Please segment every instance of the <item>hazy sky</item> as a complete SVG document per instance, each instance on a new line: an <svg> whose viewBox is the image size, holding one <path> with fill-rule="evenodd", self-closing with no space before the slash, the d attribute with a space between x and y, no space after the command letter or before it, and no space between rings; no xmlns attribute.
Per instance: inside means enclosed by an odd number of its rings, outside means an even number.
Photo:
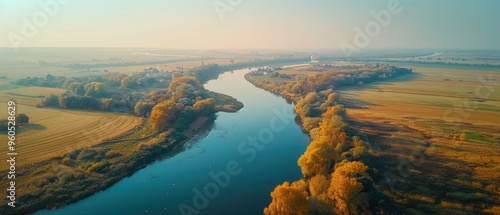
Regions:
<svg viewBox="0 0 500 215"><path fill-rule="evenodd" d="M205 49L337 49L342 42L354 45L355 27L365 29L365 24L376 20L369 12L387 10L389 0L366 0L362 1L334 0L95 0L70 0L65 4L59 4L59 10L52 14L48 14L48 19L44 20L45 13L40 3L58 1L54 0L0 0L0 47L11 47L10 39L19 42L19 47L145 47L168 48ZM385 27L381 27L379 33L373 36L367 48L484 48L500 49L500 12L500 1L494 0L473 1L469 0L400 0L402 11L398 14L393 14L390 23ZM38 33L30 35L23 33L23 28L32 24L34 17L38 17ZM214 6L215 2L229 10L222 14L223 21ZM239 5L230 6L238 1Z"/></svg>

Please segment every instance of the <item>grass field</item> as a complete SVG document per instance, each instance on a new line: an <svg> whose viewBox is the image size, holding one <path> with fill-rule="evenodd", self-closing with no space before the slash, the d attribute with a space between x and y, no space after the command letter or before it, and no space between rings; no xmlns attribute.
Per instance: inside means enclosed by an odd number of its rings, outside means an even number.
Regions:
<svg viewBox="0 0 500 215"><path fill-rule="evenodd" d="M276 71L283 74L294 75L307 75L311 76L320 74L323 72L332 71L334 72L339 70L337 69L329 69L321 67L315 67L314 64L304 65L286 68L279 70ZM335 66L350 66L348 65L355 66L361 66L365 65L361 63L343 62L326 62L321 64L329 64ZM346 71L342 71L343 74Z"/></svg>
<svg viewBox="0 0 500 215"><path fill-rule="evenodd" d="M376 167L381 177L379 183L384 185L384 173L398 178L392 184L394 191L388 186L384 187L385 191L394 197L397 202L410 209L411 214L428 213L451 214L460 214L464 212L479 214L486 212L498 213L498 202L500 202L500 122L500 72L482 69L426 67L413 67L416 74L395 79L389 82L371 84L359 87L345 88L339 91L346 106L350 124L354 128L366 134L372 146ZM470 99L481 96L481 101ZM414 154L420 155L417 159Z"/></svg>
<svg viewBox="0 0 500 215"><path fill-rule="evenodd" d="M500 79L500 71L495 72L482 70L454 69L443 68L413 67L416 74L412 76L401 77L385 83L366 85L362 87L353 87L340 90L342 95L348 102L363 106L369 109L354 109L350 111L370 115L393 117L400 117L417 116L422 118L435 119L493 125L497 125L500 120ZM471 98L480 97L484 102L473 101Z"/></svg>
<svg viewBox="0 0 500 215"><path fill-rule="evenodd" d="M94 75L99 74L99 72L91 71L84 71L74 70L64 67L40 65L36 63L7 62L9 63L2 63L0 70L0 76L6 76L9 82L14 81L18 79L29 77L44 77L48 74L51 74L55 76L64 76L68 77L83 76Z"/></svg>
<svg viewBox="0 0 500 215"><path fill-rule="evenodd" d="M40 97L50 94L58 94L65 91L61 89L37 87L23 87L23 88L4 90L0 91L0 104L4 104L5 111L7 108L7 101L12 100L16 102L16 112L27 114L30 118L30 124L17 128L16 141L16 150L18 153L17 159L18 159L17 165L22 165L43 160L70 152L76 149L97 144L104 140L119 136L127 132L141 123L141 118L116 114L85 111L79 111L45 108L38 108L34 107L41 99ZM6 158L7 147L0 147L0 159ZM7 111L0 112L0 118L7 118ZM0 139L8 140L5 132L0 135ZM1 165L0 170L7 168L7 165Z"/></svg>

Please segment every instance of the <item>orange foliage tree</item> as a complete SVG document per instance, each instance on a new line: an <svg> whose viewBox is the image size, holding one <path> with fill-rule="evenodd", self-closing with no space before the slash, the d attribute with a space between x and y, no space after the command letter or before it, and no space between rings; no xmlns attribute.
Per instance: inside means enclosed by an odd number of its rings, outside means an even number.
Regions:
<svg viewBox="0 0 500 215"><path fill-rule="evenodd" d="M215 110L215 99L211 98L207 98L209 99L204 99L196 101L193 105L193 107L194 109L202 114L208 115L209 114L213 113Z"/></svg>
<svg viewBox="0 0 500 215"><path fill-rule="evenodd" d="M343 130L345 126L341 118L342 117L335 115L341 111L341 108L335 107L329 107L326 112L322 116L322 120L320 124L318 133L302 156L298 159L298 164L301 168L303 174L306 178L311 177L317 174L328 174L333 165L340 157L343 148L347 143L347 135Z"/></svg>
<svg viewBox="0 0 500 215"><path fill-rule="evenodd" d="M149 121L154 129L165 129L171 126L172 126L174 122L175 124L176 116L180 111L182 107L173 100L172 99L160 103L154 106L151 112L151 114L149 118Z"/></svg>
<svg viewBox="0 0 500 215"><path fill-rule="evenodd" d="M277 215L290 214L305 215L309 214L309 206L307 198L307 192L303 191L302 192L298 186L291 185L289 182L286 182L281 185L278 185L273 192L271 192L272 201L270 205L264 209L264 215Z"/></svg>
<svg viewBox="0 0 500 215"><path fill-rule="evenodd" d="M368 177L367 171L368 167L358 160L353 162L345 162L340 164L332 174L330 186L328 190L328 195L334 204L334 210L336 214L358 214L361 212L366 210L368 206L368 197L366 193L362 192L364 188L362 183L358 181L358 177L364 176Z"/></svg>

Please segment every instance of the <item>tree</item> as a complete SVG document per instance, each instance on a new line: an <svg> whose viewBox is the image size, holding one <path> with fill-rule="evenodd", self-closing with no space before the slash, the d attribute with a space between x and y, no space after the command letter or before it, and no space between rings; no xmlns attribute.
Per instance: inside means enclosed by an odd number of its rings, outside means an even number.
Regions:
<svg viewBox="0 0 500 215"><path fill-rule="evenodd" d="M85 96L100 98L101 98L106 96L106 91L104 83L98 82L90 82L92 83L88 83L84 86L85 92Z"/></svg>
<svg viewBox="0 0 500 215"><path fill-rule="evenodd" d="M201 100L196 101L193 105L193 108L200 113L206 115L208 115L214 112L215 110L215 101L213 98L210 98Z"/></svg>
<svg viewBox="0 0 500 215"><path fill-rule="evenodd" d="M6 119L0 119L0 131L7 130L8 128L8 122L10 122Z"/></svg>
<svg viewBox="0 0 500 215"><path fill-rule="evenodd" d="M320 122L319 129L317 133L305 152L298 160L298 164L301 168L303 174L306 178L311 177L317 174L326 174L330 172L333 166L340 158L344 147L347 143L347 135L343 130L345 126L340 116L335 115L339 109L335 107L330 107L322 116L322 121Z"/></svg>
<svg viewBox="0 0 500 215"><path fill-rule="evenodd" d="M330 185L330 181L326 175L316 175L309 180L309 191L311 195L309 198L309 204L312 210L314 211L313 214L332 214L332 207L333 209L332 201L328 197L327 191Z"/></svg>
<svg viewBox="0 0 500 215"><path fill-rule="evenodd" d="M43 98L41 103L43 103L41 104L47 107L58 107L59 105L59 100L57 96L53 94L51 94Z"/></svg>
<svg viewBox="0 0 500 215"><path fill-rule="evenodd" d="M274 191L271 192L272 201L269 206L264 209L264 215L277 215L290 214L305 215L309 214L309 206L306 192L302 192L297 188L291 186L289 182L286 182L281 185L277 186Z"/></svg>
<svg viewBox="0 0 500 215"><path fill-rule="evenodd" d="M137 102L134 108L134 112L138 115L141 116L146 117L151 113L152 109L155 105L153 102L149 102L142 100Z"/></svg>
<svg viewBox="0 0 500 215"><path fill-rule="evenodd" d="M31 119L25 114L21 113L15 118L17 119L17 123L20 124L20 125L29 123L29 119Z"/></svg>
<svg viewBox="0 0 500 215"><path fill-rule="evenodd" d="M65 93L64 94L60 94L58 97L59 106L65 108L67 108L67 106L69 95Z"/></svg>
<svg viewBox="0 0 500 215"><path fill-rule="evenodd" d="M151 115L149 118L150 123L151 123L153 128L156 129L162 129L160 130L166 129L172 126L175 122L177 114L179 113L181 109L180 105L176 103L171 99L160 103L154 106L152 110Z"/></svg>
<svg viewBox="0 0 500 215"><path fill-rule="evenodd" d="M368 197L366 193L362 192L364 189L363 183L358 180L357 178L368 177L367 171L368 167L361 162L357 161L352 162L345 162L340 164L332 174L330 186L328 190L328 196L333 201L335 214L360 214L360 212L366 211L369 205Z"/></svg>
<svg viewBox="0 0 500 215"><path fill-rule="evenodd" d="M331 160L329 158L328 153L332 150L327 148L327 144L320 141L322 140L314 139L307 148L303 155L299 158L298 163L304 176L307 178L319 174L327 174L328 172Z"/></svg>
<svg viewBox="0 0 500 215"><path fill-rule="evenodd" d="M107 99L101 99L101 110L108 111L112 110L114 102L114 100L109 98Z"/></svg>
<svg viewBox="0 0 500 215"><path fill-rule="evenodd" d="M81 83L77 82L72 82L68 87L68 89L73 95L82 96L85 94L85 85Z"/></svg>
<svg viewBox="0 0 500 215"><path fill-rule="evenodd" d="M330 185L328 178L324 175L317 175L313 177L312 177L309 182L309 189L311 196L318 196L324 193L326 193Z"/></svg>

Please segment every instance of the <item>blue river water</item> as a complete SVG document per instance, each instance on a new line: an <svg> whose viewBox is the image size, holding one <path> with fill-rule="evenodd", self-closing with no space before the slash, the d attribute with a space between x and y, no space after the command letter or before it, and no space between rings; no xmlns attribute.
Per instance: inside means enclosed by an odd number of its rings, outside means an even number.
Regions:
<svg viewBox="0 0 500 215"><path fill-rule="evenodd" d="M243 109L235 113L219 113L211 128L201 133L165 158L149 165L131 176L123 179L114 185L89 197L59 209L38 211L36 215L64 215L155 214L163 214L174 215L178 214L249 215L263 214L263 210L271 201L270 193L277 185L287 181L293 181L301 178L300 169L297 165L297 160L305 150L309 142L309 138L294 121L293 106L280 97L255 87L244 79L244 74L250 71L246 69L222 74L218 79L210 81L204 85L206 89L232 96L245 104Z"/></svg>

